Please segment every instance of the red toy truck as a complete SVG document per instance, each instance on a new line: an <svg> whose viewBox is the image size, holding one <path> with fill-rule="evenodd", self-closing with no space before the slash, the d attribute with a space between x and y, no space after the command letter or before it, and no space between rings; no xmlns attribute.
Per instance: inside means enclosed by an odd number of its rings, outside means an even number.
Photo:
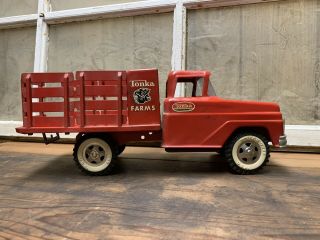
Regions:
<svg viewBox="0 0 320 240"><path fill-rule="evenodd" d="M80 169L86 173L94 175L108 174L112 169L116 158L124 149L127 143L141 141L160 141L167 152L182 151L219 151L224 154L231 171L238 174L248 174L255 173L265 165L269 158L269 141L276 147L286 146L286 137L284 133L284 121L278 105L274 103L228 100L217 97L209 80L210 72L206 71L173 71L169 73L166 85L166 96L163 106L163 114L161 122L159 94L158 72L155 68L145 70L115 71L82 71L76 72L75 76L71 73L23 73L21 79L23 118L23 126L16 129L16 132L25 134L42 133L46 144L59 139L59 133L78 133L74 150L74 159ZM180 83L190 86L189 96L179 97L175 95L176 89ZM45 133L57 133L56 137L47 138Z"/></svg>

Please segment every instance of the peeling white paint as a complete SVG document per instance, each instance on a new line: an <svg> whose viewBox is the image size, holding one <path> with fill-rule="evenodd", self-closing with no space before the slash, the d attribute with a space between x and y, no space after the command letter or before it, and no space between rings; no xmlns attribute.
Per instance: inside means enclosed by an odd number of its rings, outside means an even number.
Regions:
<svg viewBox="0 0 320 240"><path fill-rule="evenodd" d="M39 0L38 5L38 16L37 20L36 39L35 48L34 67L34 71L37 72L45 72L47 71L48 41L49 27L47 23L45 22L44 17L47 12L49 9L49 4L48 0Z"/></svg>
<svg viewBox="0 0 320 240"><path fill-rule="evenodd" d="M29 15L25 15L6 17L0 18L0 29L6 29L22 27L31 26L35 26L37 22L37 19L38 15L36 14L27 14Z"/></svg>
<svg viewBox="0 0 320 240"><path fill-rule="evenodd" d="M173 31L172 57L171 61L172 69L173 70L183 70L185 69L186 43L186 25L187 21L186 16L186 9L183 5L183 1L178 1L175 8L174 12ZM181 97L185 96L185 87L184 83L180 83L182 84L177 84L175 93L176 92L175 96L181 96Z"/></svg>

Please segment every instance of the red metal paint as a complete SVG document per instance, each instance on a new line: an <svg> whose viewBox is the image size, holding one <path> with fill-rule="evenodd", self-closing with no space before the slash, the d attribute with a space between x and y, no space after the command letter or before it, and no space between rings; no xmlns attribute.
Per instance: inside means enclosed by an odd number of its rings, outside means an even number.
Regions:
<svg viewBox="0 0 320 240"><path fill-rule="evenodd" d="M206 71L171 71L168 77L162 124L161 129L158 72L155 68L144 70L120 71L82 71L76 72L75 76L71 73L24 73L21 78L23 119L23 126L16 129L18 133L30 134L35 133L64 133L76 132L80 133L101 132L108 133L122 145L130 141L140 141L157 140L162 141L162 147L169 149L196 149L221 148L230 136L239 128L248 127L255 129L261 128L265 129L274 146L279 146L279 137L284 134L282 115L278 104L249 101L226 100L215 96L210 96L208 88L210 72ZM197 86L199 78L203 79L201 96L183 97L174 97L176 86L178 82L190 82ZM49 112L58 112L57 116L51 116ZM45 100L58 97L59 101ZM56 82L57 86L48 85ZM195 86L192 91L195 96ZM37 102L31 101L35 99L39 100Z"/></svg>

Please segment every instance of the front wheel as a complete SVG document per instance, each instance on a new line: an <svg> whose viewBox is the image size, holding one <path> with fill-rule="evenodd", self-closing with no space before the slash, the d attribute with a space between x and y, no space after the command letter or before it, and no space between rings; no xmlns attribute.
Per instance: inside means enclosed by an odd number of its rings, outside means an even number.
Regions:
<svg viewBox="0 0 320 240"><path fill-rule="evenodd" d="M93 175L106 175L110 173L114 165L114 161L116 157L116 151L114 146L111 141L97 137L84 137L77 142L74 149L74 159L76 163L80 170L88 174Z"/></svg>
<svg viewBox="0 0 320 240"><path fill-rule="evenodd" d="M229 142L226 144L224 153L230 169L233 173L240 174L254 174L265 166L269 159L270 155L268 140L262 135L255 133L240 133L231 138Z"/></svg>

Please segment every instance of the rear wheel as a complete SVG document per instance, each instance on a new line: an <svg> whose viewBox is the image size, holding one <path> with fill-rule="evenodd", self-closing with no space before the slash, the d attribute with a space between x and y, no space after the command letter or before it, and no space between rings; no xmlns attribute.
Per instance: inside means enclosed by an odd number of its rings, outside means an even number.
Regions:
<svg viewBox="0 0 320 240"><path fill-rule="evenodd" d="M231 138L229 142L225 145L225 156L228 163L230 169L233 173L242 174L253 174L257 172L265 166L269 159L270 155L268 140L262 135L255 133L240 133Z"/></svg>
<svg viewBox="0 0 320 240"><path fill-rule="evenodd" d="M80 170L88 174L93 175L106 175L110 173L114 165L114 161L116 157L116 152L115 145L109 140L104 138L98 137L94 137L86 136L78 140L75 146L74 151L74 159L76 163Z"/></svg>

